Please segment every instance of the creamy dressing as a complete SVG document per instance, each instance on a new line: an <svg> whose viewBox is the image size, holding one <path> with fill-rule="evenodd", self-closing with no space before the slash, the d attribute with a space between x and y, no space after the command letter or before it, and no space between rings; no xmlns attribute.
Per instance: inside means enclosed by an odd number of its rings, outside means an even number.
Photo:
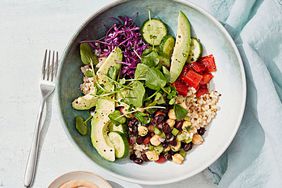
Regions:
<svg viewBox="0 0 282 188"><path fill-rule="evenodd" d="M95 184L86 180L71 180L67 182L66 182L59 187L60 188L100 188Z"/></svg>

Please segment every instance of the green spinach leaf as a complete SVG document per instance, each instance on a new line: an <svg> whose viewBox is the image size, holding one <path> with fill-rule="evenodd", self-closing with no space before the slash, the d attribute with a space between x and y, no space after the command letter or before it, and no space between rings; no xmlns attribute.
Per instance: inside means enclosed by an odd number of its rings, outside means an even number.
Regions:
<svg viewBox="0 0 282 188"><path fill-rule="evenodd" d="M162 66L162 71L164 75L166 78L167 82L171 81L170 80L170 71L164 66Z"/></svg>
<svg viewBox="0 0 282 188"><path fill-rule="evenodd" d="M126 122L126 118L123 116L122 115L120 111L118 110L116 110L110 114L108 115L110 116L108 116L113 123L118 124L124 124Z"/></svg>
<svg viewBox="0 0 282 188"><path fill-rule="evenodd" d="M177 120L181 120L185 118L188 112L188 111L178 104L175 104L174 107L174 109L176 117Z"/></svg>
<svg viewBox="0 0 282 188"><path fill-rule="evenodd" d="M163 96L160 92L158 92L155 97L155 100L158 105L163 104L167 103L166 102Z"/></svg>
<svg viewBox="0 0 282 188"><path fill-rule="evenodd" d="M118 72L116 68L117 67L111 66L108 71L107 76L114 80L116 80L116 79Z"/></svg>
<svg viewBox="0 0 282 188"><path fill-rule="evenodd" d="M86 70L84 74L85 76L89 77L93 77L94 76L92 71L90 70Z"/></svg>
<svg viewBox="0 0 282 188"><path fill-rule="evenodd" d="M81 59L84 65L85 64L90 64L91 62L95 65L98 64L98 59L97 57L93 52L90 46L86 43L81 43L80 46L80 51Z"/></svg>
<svg viewBox="0 0 282 188"><path fill-rule="evenodd" d="M145 89L141 81L135 81L129 86L133 89L126 89L124 90L120 93L121 97L126 104L135 106L137 108L142 107L143 103L143 99L145 94Z"/></svg>
<svg viewBox="0 0 282 188"><path fill-rule="evenodd" d="M76 129L81 135L85 136L87 133L87 125L86 123L88 122L84 121L84 119L80 116L76 116L75 119L75 125Z"/></svg>
<svg viewBox="0 0 282 188"><path fill-rule="evenodd" d="M152 52L146 55L147 56L142 56L141 62L143 63L141 64L144 64L150 67L156 67L154 66L158 65L159 61L159 56L157 52L156 51L152 51Z"/></svg>
<svg viewBox="0 0 282 188"><path fill-rule="evenodd" d="M167 82L165 77L162 73L161 71L156 68L152 68L144 64L138 64L135 73L135 79L145 79L145 85L149 88L153 90L158 90L166 85Z"/></svg>
<svg viewBox="0 0 282 188"><path fill-rule="evenodd" d="M147 124L150 123L150 119L149 115L141 112L136 112L134 115L138 121L139 121L143 124Z"/></svg>

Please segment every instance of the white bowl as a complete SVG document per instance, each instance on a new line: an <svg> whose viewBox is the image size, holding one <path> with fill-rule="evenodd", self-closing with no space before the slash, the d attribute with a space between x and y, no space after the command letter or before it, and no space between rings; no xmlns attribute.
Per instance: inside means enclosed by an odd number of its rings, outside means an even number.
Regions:
<svg viewBox="0 0 282 188"><path fill-rule="evenodd" d="M68 46L63 58L60 69L59 86L58 92L60 106L67 134L70 135L75 144L91 159L94 161L93 165L100 167L112 175L123 180L141 184L163 184L170 183L182 180L192 176L204 170L219 158L227 148L233 139L239 127L244 111L246 95L246 86L245 75L242 61L239 53L231 37L221 24L207 12L193 4L183 0L176 1L168 0L152 0L138 1L133 0L129 1L120 1L113 3L94 14L81 28L75 35ZM84 39L91 39L104 35L103 24L109 23L109 17L123 15L134 16L138 12L137 22L140 24L147 16L148 8L150 8L152 16L161 18L170 28L172 32L176 33L178 12L181 10L187 15L190 21L194 32L201 41L207 54L213 54L215 58L218 69L213 80L214 87L222 94L219 104L220 109L216 117L212 122L204 136L205 141L202 145L195 147L189 152L183 165L179 165L169 162L162 164L151 163L140 166L133 163L128 160L117 161L113 163L103 160L91 145L89 138L79 136L74 127L73 118L79 113L71 109L70 103L75 97L79 95L79 86L81 75L79 68L81 65L80 61L78 43Z"/></svg>

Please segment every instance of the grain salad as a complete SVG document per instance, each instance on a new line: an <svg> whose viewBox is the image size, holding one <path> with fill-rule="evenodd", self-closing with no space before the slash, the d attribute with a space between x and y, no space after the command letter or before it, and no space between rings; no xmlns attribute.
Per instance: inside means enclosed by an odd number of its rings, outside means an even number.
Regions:
<svg viewBox="0 0 282 188"><path fill-rule="evenodd" d="M156 127L163 129L168 125L172 131L175 127L178 131L179 130L178 134L174 135L167 134L163 137L156 134L156 129L151 129L150 124L145 132L150 132L150 140L143 142L147 138L141 139L145 135L138 131L138 136L135 138L130 137L133 144L130 148L130 159L137 163L137 164L141 163L140 157L144 161L154 161L162 163L166 160L171 160L177 164L182 164L185 158L184 158L183 153L192 149L193 145L198 145L203 144L204 140L203 136L206 130L206 126L208 126L215 117L218 110L217 104L221 95L216 91L212 91L199 97L196 97L196 90L193 88L189 88L186 96L179 95L176 99L176 104L179 104L188 111L187 115L184 121L177 121L174 110L164 111L162 120L157 122ZM177 142L182 141L187 140L188 144L182 143L184 152L181 154L177 153L178 149ZM144 129L143 125L132 122L130 125L130 131L132 132L134 128L131 126L137 125L138 129ZM150 146L159 147L159 150L155 150ZM158 113L156 113L154 117L158 117ZM173 136L175 137L176 142L175 144Z"/></svg>
<svg viewBox="0 0 282 188"><path fill-rule="evenodd" d="M192 35L190 22L184 12L180 11L178 17L177 35L170 33L166 23L159 19L150 16L142 25L137 25L132 17L122 16L113 19L106 32L99 39L80 41L80 54L83 65L80 69L83 76L80 88L82 95L73 100L72 107L76 110L89 111L82 116L75 116L75 128L81 136L90 136L91 144L103 159L113 162L122 158L128 158L133 162L139 165L148 162L164 163L167 161L171 161L178 165L184 163L187 154L194 146L203 144L205 130L216 116L218 110L219 92L210 89L210 83L215 75L217 68L213 54L203 54L203 46L199 39ZM91 132L89 132L89 123L91 127Z"/></svg>

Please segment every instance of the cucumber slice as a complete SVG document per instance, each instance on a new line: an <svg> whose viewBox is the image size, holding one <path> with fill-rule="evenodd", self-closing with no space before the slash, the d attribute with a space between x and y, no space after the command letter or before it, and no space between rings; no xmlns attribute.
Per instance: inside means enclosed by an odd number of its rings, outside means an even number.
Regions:
<svg viewBox="0 0 282 188"><path fill-rule="evenodd" d="M163 38L161 43L159 47L161 51L165 54L170 58L173 52L173 49L175 44L175 40L173 36L169 35L168 35Z"/></svg>
<svg viewBox="0 0 282 188"><path fill-rule="evenodd" d="M109 125L109 130L112 132L118 132L123 134L127 134L126 126L123 124L116 125L112 123Z"/></svg>
<svg viewBox="0 0 282 188"><path fill-rule="evenodd" d="M163 37L167 35L167 29L165 25L160 19L153 18L144 22L143 27L142 25L141 32L143 37L146 42L151 45L156 46L160 45L161 41L162 41Z"/></svg>
<svg viewBox="0 0 282 188"><path fill-rule="evenodd" d="M109 139L113 145L115 150L115 157L118 158L122 158L128 155L129 147L128 141L125 135L118 132L110 132L108 135Z"/></svg>
<svg viewBox="0 0 282 188"><path fill-rule="evenodd" d="M189 62L187 63L191 63L196 61L201 57L203 49L202 50L202 46L199 40L200 39L195 38L191 38L191 46L189 56L187 61Z"/></svg>

